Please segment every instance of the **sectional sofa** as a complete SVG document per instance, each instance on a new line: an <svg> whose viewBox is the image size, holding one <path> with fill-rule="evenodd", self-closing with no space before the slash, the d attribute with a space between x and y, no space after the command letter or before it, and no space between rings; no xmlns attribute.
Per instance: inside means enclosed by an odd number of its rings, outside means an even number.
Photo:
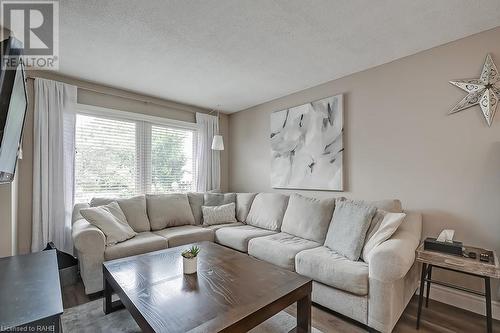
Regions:
<svg viewBox="0 0 500 333"><path fill-rule="evenodd" d="M289 204L289 196L275 193L235 193L219 194L189 193L181 194L149 195L117 200L132 228L138 233L135 237L112 246L106 246L105 237L102 231L85 220L80 213L81 208L104 205L116 199L95 198L89 203L75 205L73 215L73 239L86 294L102 291L102 262L201 241L213 241L313 279L312 301L384 333L391 331L417 288L419 276L415 260L415 251L421 239L421 214L408 212L404 221L392 237L373 250L369 263L349 260L323 246L333 212L307 208L307 202ZM202 224L202 206L214 206L232 202L236 203L236 222L206 226ZM384 200L370 203L375 207L390 212L402 212L400 200ZM309 199L313 205L316 199Z"/></svg>

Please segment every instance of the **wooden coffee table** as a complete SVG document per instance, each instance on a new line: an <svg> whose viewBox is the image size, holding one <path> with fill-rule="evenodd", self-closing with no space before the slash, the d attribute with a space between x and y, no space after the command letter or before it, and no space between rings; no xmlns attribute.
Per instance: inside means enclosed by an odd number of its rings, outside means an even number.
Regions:
<svg viewBox="0 0 500 333"><path fill-rule="evenodd" d="M202 249L198 257L198 273L190 275L183 275L181 252L193 244L106 262L103 264L104 282L104 312L107 314L125 306L142 330L148 332L246 332L297 301L297 325L296 332L311 332L311 301L312 281L295 273L210 242L194 243ZM114 291L121 300L112 303L111 296Z"/></svg>

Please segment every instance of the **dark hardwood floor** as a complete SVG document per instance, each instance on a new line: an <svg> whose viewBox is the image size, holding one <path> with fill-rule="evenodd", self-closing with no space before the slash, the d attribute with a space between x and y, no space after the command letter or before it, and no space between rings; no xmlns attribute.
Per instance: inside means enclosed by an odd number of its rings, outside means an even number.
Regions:
<svg viewBox="0 0 500 333"><path fill-rule="evenodd" d="M425 333L449 333L453 332L476 333L486 332L486 321L483 316L432 300L429 303L429 308L423 308L420 330L416 330L415 326L418 300L415 296L411 301L398 322L393 332L398 333L406 332ZM349 333L366 332L366 328L354 322L349 319L317 306L313 306L312 313L312 322L314 327L326 333L349 332ZM88 296L85 294L82 282L81 281L76 284L69 286L63 288L63 302L64 308L70 308L102 297L100 294ZM493 325L493 332L500 332L500 321L494 320ZM288 307L286 311L293 315L296 313L296 305Z"/></svg>

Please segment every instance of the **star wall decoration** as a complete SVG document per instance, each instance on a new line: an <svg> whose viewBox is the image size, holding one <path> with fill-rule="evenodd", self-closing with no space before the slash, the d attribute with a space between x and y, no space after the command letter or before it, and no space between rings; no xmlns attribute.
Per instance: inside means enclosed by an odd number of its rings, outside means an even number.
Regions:
<svg viewBox="0 0 500 333"><path fill-rule="evenodd" d="M490 55L488 54L485 61L482 72L479 79L468 79L453 81L449 82L468 93L448 114L452 114L476 105L479 104L487 123L490 128L492 123L500 97L500 75Z"/></svg>

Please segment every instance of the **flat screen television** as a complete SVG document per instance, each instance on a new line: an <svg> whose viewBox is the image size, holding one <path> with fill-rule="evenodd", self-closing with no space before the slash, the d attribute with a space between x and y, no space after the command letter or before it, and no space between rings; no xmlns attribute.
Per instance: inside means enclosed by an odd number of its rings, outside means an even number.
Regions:
<svg viewBox="0 0 500 333"><path fill-rule="evenodd" d="M28 101L26 89L26 80L21 55L22 43L13 37L11 37L1 42L1 59L0 84L0 183L9 183L13 181L20 147Z"/></svg>

